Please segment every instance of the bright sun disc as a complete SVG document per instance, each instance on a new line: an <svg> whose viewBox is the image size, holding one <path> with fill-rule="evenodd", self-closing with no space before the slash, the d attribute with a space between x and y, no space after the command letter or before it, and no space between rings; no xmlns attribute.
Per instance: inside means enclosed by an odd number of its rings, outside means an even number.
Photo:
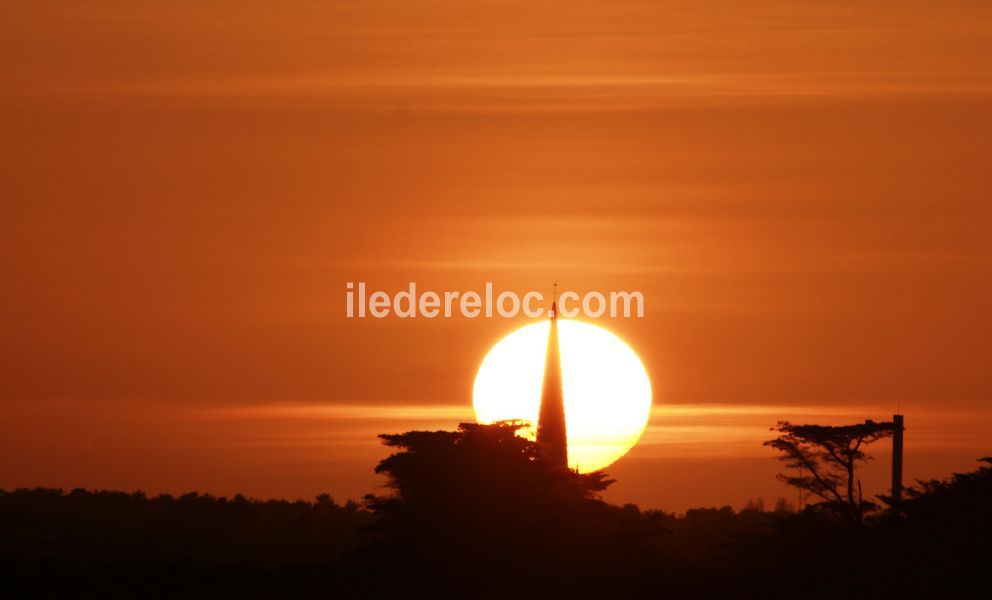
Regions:
<svg viewBox="0 0 992 600"><path fill-rule="evenodd" d="M652 402L651 385L645 368L633 350L617 336L600 327L579 321L559 319L559 338L565 407L569 464L583 472L601 469L617 460L636 444L647 423ZM491 349L481 364L474 383L473 402L477 421L484 423L513 419L527 421L533 425L524 432L532 439L539 409L546 349L550 323L546 321L523 327L506 336Z"/></svg>

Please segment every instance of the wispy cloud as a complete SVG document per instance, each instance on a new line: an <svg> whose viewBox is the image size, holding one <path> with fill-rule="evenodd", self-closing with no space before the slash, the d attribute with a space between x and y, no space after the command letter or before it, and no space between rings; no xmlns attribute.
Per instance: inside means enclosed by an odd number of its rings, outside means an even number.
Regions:
<svg viewBox="0 0 992 600"><path fill-rule="evenodd" d="M639 443L639 455L672 457L753 456L768 455L761 442L775 436L769 430L779 420L837 425L855 423L869 419L883 421L891 418L892 407L873 405L807 405L660 404L653 407L649 423ZM404 427L438 429L455 427L457 423L475 421L471 407L458 405L385 405L379 404L278 403L255 406L201 409L190 413L196 418L212 420L238 420L267 421L281 434L267 439L271 443L318 443L322 445L351 442L356 434L366 437ZM917 448L973 448L979 453L992 428L992 409L949 412L931 409L907 410L907 439ZM335 429L334 441L313 428L323 422ZM287 428L289 423L309 423L297 435Z"/></svg>

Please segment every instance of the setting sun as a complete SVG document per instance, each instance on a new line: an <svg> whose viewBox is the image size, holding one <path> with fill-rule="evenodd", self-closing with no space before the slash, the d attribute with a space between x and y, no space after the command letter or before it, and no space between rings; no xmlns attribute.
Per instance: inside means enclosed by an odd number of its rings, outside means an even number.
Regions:
<svg viewBox="0 0 992 600"><path fill-rule="evenodd" d="M569 465L583 472L604 468L625 454L638 441L648 421L652 400L651 385L643 364L631 348L617 336L600 327L575 320L559 320L559 335L566 418ZM482 362L474 382L473 401L477 420L484 423L510 419L524 420L534 424L538 415L549 323L545 321L525 326L506 336L493 347ZM530 427L524 432L533 440L534 430Z"/></svg>

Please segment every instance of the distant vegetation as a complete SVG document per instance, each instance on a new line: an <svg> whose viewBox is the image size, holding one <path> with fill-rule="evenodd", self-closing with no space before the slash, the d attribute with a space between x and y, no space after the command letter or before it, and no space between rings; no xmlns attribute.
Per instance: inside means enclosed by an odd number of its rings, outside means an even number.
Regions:
<svg viewBox="0 0 992 600"><path fill-rule="evenodd" d="M27 489L0 492L0 569L5 588L38 594L51 590L94 588L139 595L169 591L190 595L247 593L280 596L318 593L333 597L565 597L770 598L960 597L973 586L990 584L988 565L992 557L992 459L973 472L940 481L920 482L896 509L885 507L859 525L835 511L810 508L796 515L782 502L770 513L758 501L737 512L729 507L693 509L682 515L605 503L597 495L612 482L602 473L582 474L544 466L533 443L515 436L515 423L461 426L458 431L414 432L382 437L396 452L376 467L388 480L391 493L341 505L324 495L311 502L262 501L199 495L145 497L141 494Z"/></svg>

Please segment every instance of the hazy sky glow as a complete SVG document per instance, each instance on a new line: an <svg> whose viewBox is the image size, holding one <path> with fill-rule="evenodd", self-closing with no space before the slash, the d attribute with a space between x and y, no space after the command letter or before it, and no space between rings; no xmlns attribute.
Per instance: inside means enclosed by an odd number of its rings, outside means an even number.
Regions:
<svg viewBox="0 0 992 600"><path fill-rule="evenodd" d="M472 378L490 346L526 320L346 320L344 281L367 281L377 289L475 289L488 280L505 289L640 290L647 318L601 322L638 350L659 400L642 443L613 467L614 498L673 509L785 493L772 478L777 466L759 443L778 418L845 421L887 417L899 405L907 416L907 480L965 469L991 449L989 343L992 338L992 250L988 139L992 128L992 9L987 1L815 2L454 2L90 2L14 0L0 6L0 49L6 64L0 91L0 208L3 335L0 344L0 486L45 485L293 496L357 497L379 483L370 469L382 453L374 434L414 427L450 427L471 415Z"/></svg>

